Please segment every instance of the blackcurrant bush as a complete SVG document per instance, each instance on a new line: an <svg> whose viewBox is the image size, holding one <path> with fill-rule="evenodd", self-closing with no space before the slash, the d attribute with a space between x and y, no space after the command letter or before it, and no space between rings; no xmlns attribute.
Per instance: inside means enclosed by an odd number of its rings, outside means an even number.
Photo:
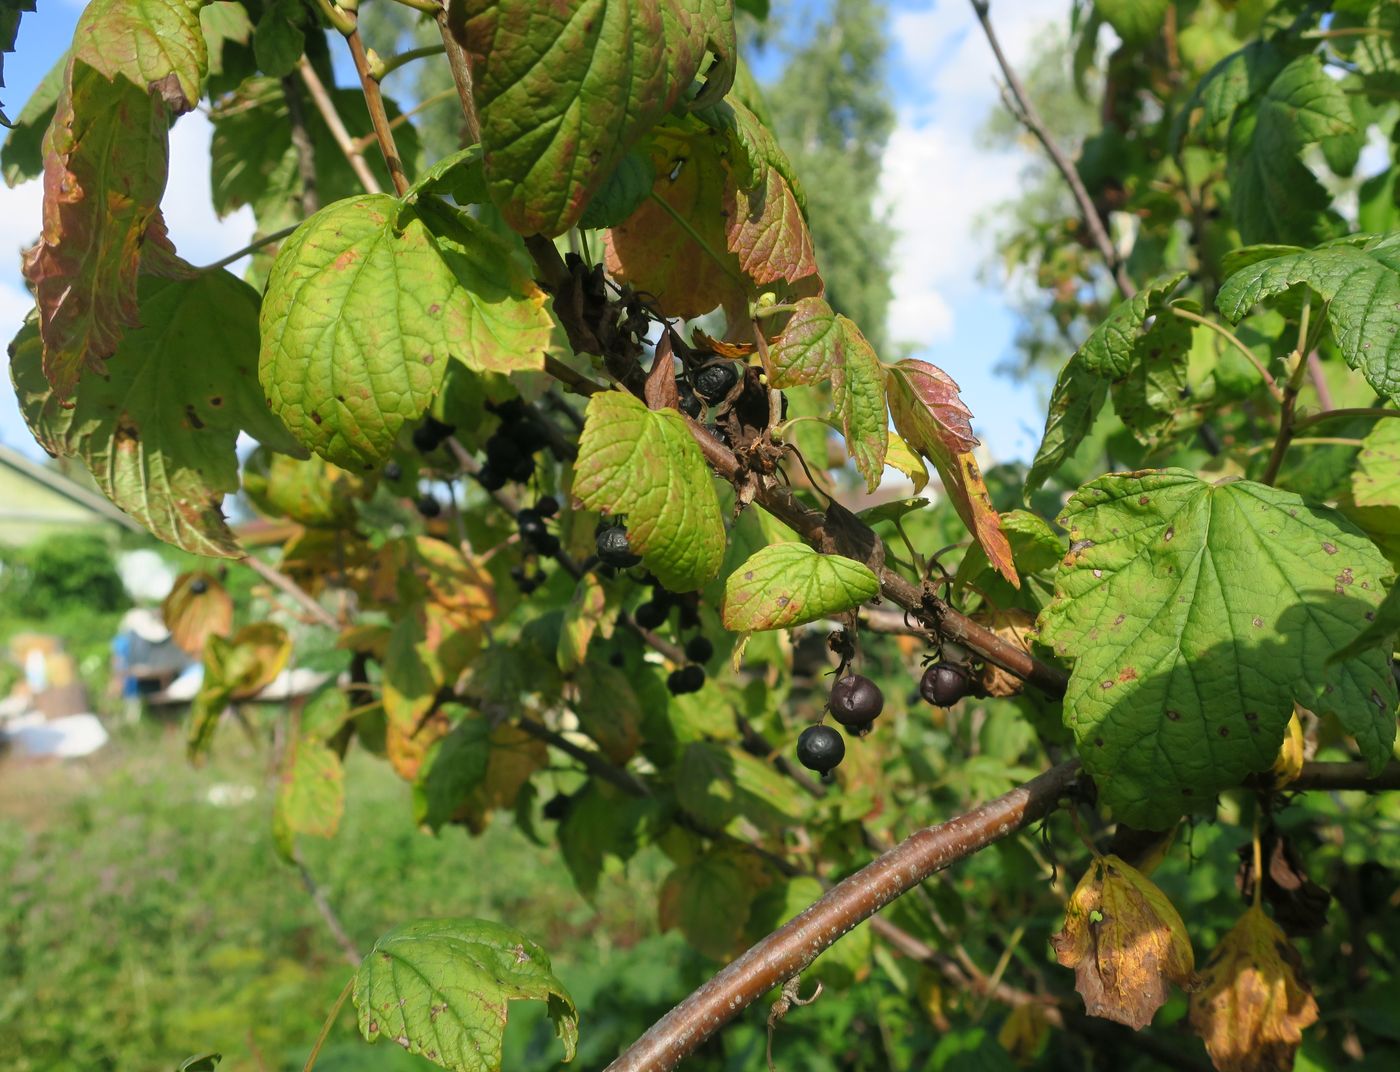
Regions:
<svg viewBox="0 0 1400 1072"><path fill-rule="evenodd" d="M196 578L189 584L189 592L193 595L199 596L205 594L208 590L208 582L203 578Z"/></svg>
<svg viewBox="0 0 1400 1072"><path fill-rule="evenodd" d="M739 375L739 366L731 361L721 361L704 366L692 377L696 394L707 403L714 405L722 401L738 381Z"/></svg>
<svg viewBox="0 0 1400 1072"><path fill-rule="evenodd" d="M480 468L477 474L477 480L486 491L497 491L504 487L506 480L505 476L488 463Z"/></svg>
<svg viewBox="0 0 1400 1072"><path fill-rule="evenodd" d="M534 508L535 512L541 517L546 518L550 518L554 516L558 513L560 506L556 498L549 495L545 495L538 499Z"/></svg>
<svg viewBox="0 0 1400 1072"><path fill-rule="evenodd" d="M920 693L925 701L935 706L946 707L953 705L966 696L970 690L971 680L969 673L962 665L948 662L939 662L928 667L923 676L920 685Z"/></svg>
<svg viewBox="0 0 1400 1072"><path fill-rule="evenodd" d="M830 693L829 706L835 721L847 727L870 723L882 713L884 701L882 691L871 679L857 674L851 674L837 681Z"/></svg>
<svg viewBox="0 0 1400 1072"><path fill-rule="evenodd" d="M501 431L508 436L521 452L527 455L531 455L539 451L545 446L547 441L543 432L534 421L527 419L507 427Z"/></svg>
<svg viewBox="0 0 1400 1072"><path fill-rule="evenodd" d="M435 497L429 494L425 494L417 500L416 507L421 516L429 519L438 517L441 513L441 505Z"/></svg>
<svg viewBox="0 0 1400 1072"><path fill-rule="evenodd" d="M596 536L596 550L599 560L605 565L618 569L628 569L640 563L642 559L630 550L626 529L620 525L614 525L601 530Z"/></svg>
<svg viewBox="0 0 1400 1072"><path fill-rule="evenodd" d="M403 470L399 463L392 461L388 461L383 468L383 477L391 482L400 480L403 475Z"/></svg>
<svg viewBox="0 0 1400 1072"><path fill-rule="evenodd" d="M668 675L667 686L672 695L680 695L699 691L703 687L705 680L705 672L702 667L692 665L674 670Z"/></svg>
<svg viewBox="0 0 1400 1072"><path fill-rule="evenodd" d="M638 607L634 615L637 624L641 629L654 630L663 625L669 616L669 606L661 601L653 600L642 604Z"/></svg>
<svg viewBox="0 0 1400 1072"><path fill-rule="evenodd" d="M801 764L809 770L825 775L840 764L845 754L845 743L840 733L836 730L824 725L813 725L802 731L797 743L797 756Z"/></svg>
<svg viewBox="0 0 1400 1072"><path fill-rule="evenodd" d="M703 635L698 635L691 638L685 646L685 655L695 663L707 663L713 656L714 652L713 643Z"/></svg>

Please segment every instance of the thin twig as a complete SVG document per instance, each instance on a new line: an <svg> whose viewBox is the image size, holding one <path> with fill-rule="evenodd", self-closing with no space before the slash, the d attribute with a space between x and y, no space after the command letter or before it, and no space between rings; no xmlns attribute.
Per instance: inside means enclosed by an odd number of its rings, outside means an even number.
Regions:
<svg viewBox="0 0 1400 1072"><path fill-rule="evenodd" d="M361 36L357 29L345 36L356 68L359 75L373 130L385 160L396 191L400 196L404 196L410 186L389 121L378 81L373 76Z"/></svg>
<svg viewBox="0 0 1400 1072"><path fill-rule="evenodd" d="M445 89L429 96L410 109L390 119L389 126L391 130L407 123L428 109L455 97L456 93L455 89ZM376 141L376 134L373 131L354 140L354 144L357 150L362 152Z"/></svg>
<svg viewBox="0 0 1400 1072"><path fill-rule="evenodd" d="M375 81L380 82L391 73L416 60L441 55L445 53L445 45L431 45L416 48L391 56L387 59L380 59L377 64L371 64L371 70Z"/></svg>
<svg viewBox="0 0 1400 1072"><path fill-rule="evenodd" d="M463 112L469 139L475 143L481 143L481 126L474 99L473 79L467 54L450 31L448 24L447 13L445 9L437 15L438 25Z"/></svg>
<svg viewBox="0 0 1400 1072"><path fill-rule="evenodd" d="M1328 409L1322 412L1298 418L1294 421L1293 428L1295 434L1305 429L1330 420L1358 417L1391 418L1400 418L1400 410L1374 407L1361 407L1359 408L1350 408Z"/></svg>
<svg viewBox="0 0 1400 1072"><path fill-rule="evenodd" d="M1325 411L1333 409L1334 405L1330 388L1326 380L1324 371L1320 357L1316 351L1311 351L1308 356L1308 370L1309 378L1317 395L1320 408Z"/></svg>
<svg viewBox="0 0 1400 1072"><path fill-rule="evenodd" d="M306 122L302 98L296 81L289 73L280 80L288 112L291 142L297 154L298 170L302 185L300 198L302 215L308 218L320 208L314 148Z"/></svg>
<svg viewBox="0 0 1400 1072"><path fill-rule="evenodd" d="M312 1072L321 1050L345 1002L349 998L358 974L352 974L328 1014L304 1066L303 1072Z"/></svg>
<svg viewBox="0 0 1400 1072"><path fill-rule="evenodd" d="M275 243L291 235L299 225L292 225L257 239L242 248L231 253L217 261L196 269L200 272L206 272L221 269L250 254L264 247Z"/></svg>
<svg viewBox="0 0 1400 1072"><path fill-rule="evenodd" d="M1272 485L1277 478L1289 445L1296 431L1295 422L1296 404L1307 369L1306 359L1311 307L1306 301L1302 308L1297 346L1291 356L1291 372L1284 390L1279 428L1266 468L1260 479L1263 484Z"/></svg>
<svg viewBox="0 0 1400 1072"><path fill-rule="evenodd" d="M330 903L324 891L303 860L299 846L293 846L292 860L299 873L301 880L332 936L339 946L346 961L353 968L358 968L362 957Z"/></svg>
<svg viewBox="0 0 1400 1072"><path fill-rule="evenodd" d="M249 555L240 561L266 581L286 594L306 610L316 621L332 629L339 630L340 626L335 617L313 597L294 581L272 566L253 555Z"/></svg>
<svg viewBox="0 0 1400 1072"><path fill-rule="evenodd" d="M579 762L591 773L611 783L630 795L644 798L653 796L651 788L626 769L613 764L597 752L581 747L538 721L522 717L515 724L526 733L556 748Z"/></svg>
<svg viewBox="0 0 1400 1072"><path fill-rule="evenodd" d="M316 107L357 178L366 191L371 194L382 193L383 189L369 167L362 152L358 150L325 86L307 58L303 56L298 62L297 71L308 90Z"/></svg>
<svg viewBox="0 0 1400 1072"><path fill-rule="evenodd" d="M1083 184L1076 167L1054 140L1030 99L1023 84L1006 57L990 21L988 0L970 0L1007 85L1016 118L1027 128L1047 152L1053 164L1070 188L1092 240L1105 261L1123 298L1132 298L1136 290L1110 238L1103 220Z"/></svg>
<svg viewBox="0 0 1400 1072"><path fill-rule="evenodd" d="M1171 313L1179 318L1198 324L1218 333L1239 351L1259 373L1273 398L1280 404L1283 400L1283 392L1272 375L1248 346L1227 328L1208 318L1176 306L1169 306Z"/></svg>

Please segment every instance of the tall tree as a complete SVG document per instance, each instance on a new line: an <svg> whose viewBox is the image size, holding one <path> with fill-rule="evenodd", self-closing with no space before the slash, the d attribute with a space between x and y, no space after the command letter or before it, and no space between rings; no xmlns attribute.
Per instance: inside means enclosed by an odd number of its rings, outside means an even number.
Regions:
<svg viewBox="0 0 1400 1072"><path fill-rule="evenodd" d="M776 131L806 189L813 240L832 306L859 322L878 351L885 339L885 318L893 294L890 280L893 231L876 202L883 152L895 124L895 114L884 72L889 45L885 4L862 0L833 0L825 18L797 39L787 30L786 65L780 77L764 91ZM770 17L770 25L796 27L806 5L784 3Z"/></svg>

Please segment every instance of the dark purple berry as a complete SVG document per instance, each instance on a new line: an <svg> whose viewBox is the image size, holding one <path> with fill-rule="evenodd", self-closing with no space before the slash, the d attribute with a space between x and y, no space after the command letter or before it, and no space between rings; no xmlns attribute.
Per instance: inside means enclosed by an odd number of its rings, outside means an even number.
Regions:
<svg viewBox="0 0 1400 1072"><path fill-rule="evenodd" d="M416 507L422 517L430 519L438 517L441 513L442 506L435 497L429 494L424 494L417 500Z"/></svg>
<svg viewBox="0 0 1400 1072"><path fill-rule="evenodd" d="M535 467L533 459L529 455L521 457L519 461L510 471L510 478L517 483L524 483L530 480L534 475Z"/></svg>
<svg viewBox="0 0 1400 1072"><path fill-rule="evenodd" d="M631 552L625 527L618 525L614 525L601 530L596 537L596 551L599 559L604 565L619 569L628 569L641 563L641 557Z"/></svg>
<svg viewBox="0 0 1400 1072"><path fill-rule="evenodd" d="M534 508L535 512L541 517L546 518L550 518L556 515L560 508L559 504L556 498L549 495L545 495L538 499Z"/></svg>
<svg viewBox="0 0 1400 1072"><path fill-rule="evenodd" d="M714 651L712 642L701 634L690 638L685 647L685 655L692 661L696 663L706 663L713 657Z"/></svg>
<svg viewBox="0 0 1400 1072"><path fill-rule="evenodd" d="M694 374L693 379L695 392L700 398L711 405L717 404L723 400L738 381L739 369L735 362L724 360L707 365Z"/></svg>
<svg viewBox="0 0 1400 1072"><path fill-rule="evenodd" d="M486 491L497 491L504 487L506 480L505 476L488 463L480 468L477 474L477 480Z"/></svg>
<svg viewBox="0 0 1400 1072"><path fill-rule="evenodd" d="M648 630L655 630L665 623L669 615L669 606L663 601L653 600L642 604L638 607L634 615L635 621L640 628Z"/></svg>
<svg viewBox="0 0 1400 1072"><path fill-rule="evenodd" d="M547 532L544 522L538 512L532 509L527 508L519 511L516 518L521 536L532 543Z"/></svg>
<svg viewBox="0 0 1400 1072"><path fill-rule="evenodd" d="M504 436L498 431L488 438L484 447L488 463L499 470L509 474L521 461L525 457L513 440Z"/></svg>
<svg viewBox="0 0 1400 1072"><path fill-rule="evenodd" d="M870 723L882 713L884 701L882 690L870 679L856 673L838 680L830 692L829 706L835 721L847 727Z"/></svg>
<svg viewBox="0 0 1400 1072"><path fill-rule="evenodd" d="M678 384L679 398L678 403L680 411L693 419L699 419L705 408L704 404L689 386L683 382Z"/></svg>
<svg viewBox="0 0 1400 1072"><path fill-rule="evenodd" d="M568 815L572 801L568 794L558 793L543 805L542 814L545 819L553 821L561 821Z"/></svg>
<svg viewBox="0 0 1400 1072"><path fill-rule="evenodd" d="M537 552L542 556L551 558L557 556L561 549L560 539L554 534L546 532L534 539L533 544Z"/></svg>
<svg viewBox="0 0 1400 1072"><path fill-rule="evenodd" d="M699 691L703 687L705 680L705 672L702 667L691 665L671 671L667 679L667 686L672 695L680 695Z"/></svg>
<svg viewBox="0 0 1400 1072"><path fill-rule="evenodd" d="M797 756L801 764L809 770L825 775L840 764L845 754L845 743L840 733L836 730L824 725L813 725L802 731L797 743Z"/></svg>
<svg viewBox="0 0 1400 1072"><path fill-rule="evenodd" d="M728 432L717 424L710 424L706 426L707 431L717 440L726 447L731 447L732 445Z"/></svg>
<svg viewBox="0 0 1400 1072"><path fill-rule="evenodd" d="M455 427L444 423L429 415L420 426L413 431L412 440L414 447L421 453L426 454L436 449L449 437L455 432Z"/></svg>
<svg viewBox="0 0 1400 1072"><path fill-rule="evenodd" d="M951 706L966 696L970 690L971 679L967 670L958 663L940 662L929 666L923 675L920 685L920 693L924 700L933 705L943 707Z"/></svg>
<svg viewBox="0 0 1400 1072"><path fill-rule="evenodd" d="M678 624L683 631L697 628L701 625L698 606L693 603L681 603Z"/></svg>

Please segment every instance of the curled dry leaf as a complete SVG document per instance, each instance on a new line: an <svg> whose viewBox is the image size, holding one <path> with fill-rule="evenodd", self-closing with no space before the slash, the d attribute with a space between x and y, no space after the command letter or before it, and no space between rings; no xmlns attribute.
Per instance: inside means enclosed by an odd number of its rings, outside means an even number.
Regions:
<svg viewBox="0 0 1400 1072"><path fill-rule="evenodd" d="M1167 999L1169 982L1189 991L1197 986L1191 942L1179 914L1161 890L1118 856L1097 856L1071 897L1062 931L1051 939L1059 963L1076 971L1076 990L1081 994L1088 1014L1120 1022L1136 1030L1145 1027Z"/></svg>
<svg viewBox="0 0 1400 1072"><path fill-rule="evenodd" d="M1261 832L1264 867L1262 897L1279 926L1290 936L1302 936L1317 933L1326 923L1331 894L1309 877L1303 858L1290 840L1269 823ZM1252 901L1256 882L1252 842L1247 841L1239 847L1240 864L1236 873L1236 885L1245 901Z"/></svg>
<svg viewBox="0 0 1400 1072"><path fill-rule="evenodd" d="M209 636L227 636L231 629L233 617L233 602L226 589L213 575L203 571L191 571L180 575L162 605L163 619L175 643L184 651L192 655L202 654Z"/></svg>
<svg viewBox="0 0 1400 1072"><path fill-rule="evenodd" d="M1278 926L1256 905L1249 908L1218 946L1202 973L1203 987L1191 997L1189 1017L1192 1028L1201 1036L1216 1068L1223 1072L1287 1072L1293 1068L1295 1055L1302 1038L1302 1030L1318 1020L1318 1007L1301 974L1301 959Z"/></svg>
<svg viewBox="0 0 1400 1072"><path fill-rule="evenodd" d="M1001 639L1029 653L1033 639L1036 634L1036 619L1034 613L1018 608L982 611L973 615L973 620L995 632ZM993 697L1010 697L1020 694L1024 687L1024 680L989 662L984 665L980 677L981 685L985 695Z"/></svg>
<svg viewBox="0 0 1400 1072"><path fill-rule="evenodd" d="M1295 703L1294 712L1290 719L1277 757L1271 770L1275 788L1281 789L1296 780L1301 772L1305 757L1305 737L1299 713L1309 713Z"/></svg>

